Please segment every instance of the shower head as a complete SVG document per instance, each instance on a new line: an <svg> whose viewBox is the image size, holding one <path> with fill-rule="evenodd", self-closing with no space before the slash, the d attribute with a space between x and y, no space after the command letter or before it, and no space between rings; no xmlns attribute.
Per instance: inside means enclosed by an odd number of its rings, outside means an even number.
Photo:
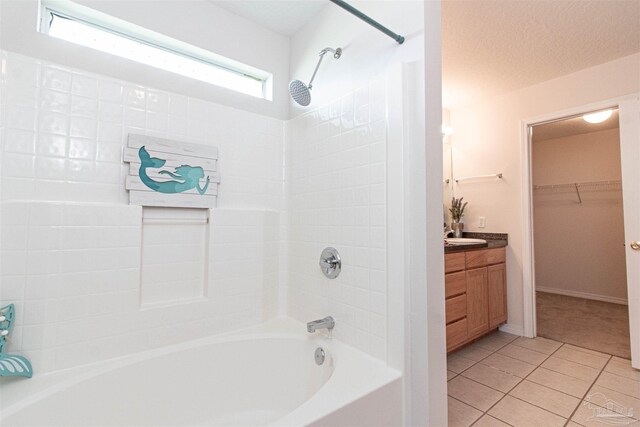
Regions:
<svg viewBox="0 0 640 427"><path fill-rule="evenodd" d="M309 106L311 98L310 89L306 84L299 80L292 80L289 85L289 89L291 96L295 102L302 106Z"/></svg>
<svg viewBox="0 0 640 427"><path fill-rule="evenodd" d="M334 49L330 48L326 48L321 50L319 54L320 58L313 73L308 85L299 80L294 80L290 82L289 87L290 95L295 102L302 106L309 106L311 99L311 94L312 84L324 56L328 52L332 52L335 59L340 59L342 52L341 48Z"/></svg>

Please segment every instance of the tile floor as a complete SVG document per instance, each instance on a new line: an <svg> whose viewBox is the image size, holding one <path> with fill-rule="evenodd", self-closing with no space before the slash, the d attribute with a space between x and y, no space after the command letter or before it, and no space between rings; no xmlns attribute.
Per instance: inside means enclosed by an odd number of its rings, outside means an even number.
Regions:
<svg viewBox="0 0 640 427"><path fill-rule="evenodd" d="M501 332L494 333L448 356L449 427L472 426L521 426L542 427L563 426L572 427L587 426L629 426L640 427L640 371L631 368L630 361L611 355L543 338L530 339Z"/></svg>

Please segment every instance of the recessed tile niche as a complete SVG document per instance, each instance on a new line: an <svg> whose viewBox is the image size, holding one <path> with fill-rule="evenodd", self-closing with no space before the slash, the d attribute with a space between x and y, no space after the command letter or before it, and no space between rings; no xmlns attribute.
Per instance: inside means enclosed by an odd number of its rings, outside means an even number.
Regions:
<svg viewBox="0 0 640 427"><path fill-rule="evenodd" d="M145 207L143 211L142 232L141 307L148 307L183 303L206 297L206 287L208 271L209 209L161 208Z"/></svg>

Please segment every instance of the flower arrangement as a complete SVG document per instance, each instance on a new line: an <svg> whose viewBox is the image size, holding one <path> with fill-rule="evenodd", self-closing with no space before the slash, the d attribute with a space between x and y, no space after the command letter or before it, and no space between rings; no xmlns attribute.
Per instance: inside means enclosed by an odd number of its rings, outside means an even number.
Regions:
<svg viewBox="0 0 640 427"><path fill-rule="evenodd" d="M455 223L460 223L461 220L464 213L465 208L469 202L462 204L463 198L456 199L454 196L452 199L451 207L449 210L451 214L452 220Z"/></svg>

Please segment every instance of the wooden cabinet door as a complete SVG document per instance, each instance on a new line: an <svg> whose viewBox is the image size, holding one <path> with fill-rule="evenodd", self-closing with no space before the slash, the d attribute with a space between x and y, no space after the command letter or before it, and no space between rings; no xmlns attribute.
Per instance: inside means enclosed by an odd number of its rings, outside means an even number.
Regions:
<svg viewBox="0 0 640 427"><path fill-rule="evenodd" d="M488 292L488 281L487 266L481 268L466 270L466 276L467 318L468 338L472 338L486 331L489 327Z"/></svg>
<svg viewBox="0 0 640 427"><path fill-rule="evenodd" d="M507 321L506 281L506 264L503 263L487 267L488 277L488 296L489 318L489 327L492 328Z"/></svg>

